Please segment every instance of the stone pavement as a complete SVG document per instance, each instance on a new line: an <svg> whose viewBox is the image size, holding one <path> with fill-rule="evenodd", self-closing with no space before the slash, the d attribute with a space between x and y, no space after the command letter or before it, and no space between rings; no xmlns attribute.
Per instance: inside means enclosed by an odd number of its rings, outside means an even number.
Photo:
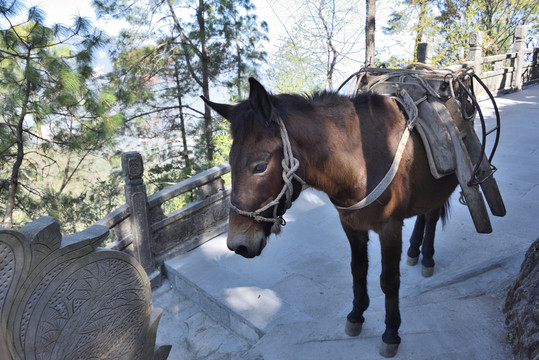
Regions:
<svg viewBox="0 0 539 360"><path fill-rule="evenodd" d="M286 214L287 225L279 236L273 236L259 258L245 259L226 248L226 233L190 252L167 262L164 267L170 279L153 292L154 305L164 309L156 341L173 345L169 359L381 359L378 351L384 326L384 297L379 287L380 249L376 233L370 234L368 287L371 300L362 334L352 339L344 333L345 320L352 303L352 280L349 268L350 254L348 243L339 223L337 213L324 194L311 189L305 191ZM411 233L414 219L407 219L403 231L404 246L401 264L401 344L396 359L512 359L502 310L507 290L517 275L526 250L539 234L539 85L532 85L519 92L496 97L502 120L501 138L493 163L499 169L495 174L508 214L502 218L491 217L493 234L476 234L468 209L458 202L459 190L452 195L450 219L444 230L439 226L435 244L435 272L432 278L422 278L420 265L412 268L406 264L407 240ZM482 101L481 105L491 129L494 111L488 101ZM491 134L486 143L494 142Z"/></svg>

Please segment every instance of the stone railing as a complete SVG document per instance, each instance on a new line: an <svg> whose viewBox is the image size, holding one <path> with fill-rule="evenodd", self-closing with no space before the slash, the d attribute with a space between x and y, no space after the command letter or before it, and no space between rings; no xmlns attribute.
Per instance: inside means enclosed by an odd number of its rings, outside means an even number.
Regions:
<svg viewBox="0 0 539 360"><path fill-rule="evenodd" d="M125 178L125 189L126 203L96 223L114 230L118 238L108 248L124 251L134 256L142 265L149 275L153 287L159 285L161 277L157 269L165 260L192 249L226 231L229 205L230 188L225 188L222 176L230 171L230 166L226 163L219 165L149 196L146 193L146 187L143 181L143 161L141 155L135 151L122 154L122 167ZM164 203L179 196L194 191L199 199L165 215L161 207Z"/></svg>
<svg viewBox="0 0 539 360"><path fill-rule="evenodd" d="M104 226L95 225L79 233L61 236L58 220L52 217L42 217L22 227L19 231L0 228L0 356L1 360L32 359L54 360L86 359L165 360L172 346L155 346L157 328L162 311L152 307L150 282L143 268L133 257L121 252L98 247L110 231Z"/></svg>
<svg viewBox="0 0 539 360"><path fill-rule="evenodd" d="M539 48L527 49L526 44L527 29L525 25L518 25L515 30L513 46L511 53L488 56L482 56L483 33L479 31L475 31L470 34L468 60L461 64L449 67L455 69L462 67L469 68L473 68L476 73L494 95L505 92L521 90L523 85L539 81ZM417 53L419 62L430 64L432 52L429 43L422 43L418 45ZM477 87L475 90L479 98L484 97L484 92L482 88Z"/></svg>

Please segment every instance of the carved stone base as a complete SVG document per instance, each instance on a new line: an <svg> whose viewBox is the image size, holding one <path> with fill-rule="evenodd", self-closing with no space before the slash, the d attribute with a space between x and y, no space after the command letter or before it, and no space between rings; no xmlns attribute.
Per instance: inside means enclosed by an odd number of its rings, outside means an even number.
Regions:
<svg viewBox="0 0 539 360"><path fill-rule="evenodd" d="M167 359L170 345L155 349L155 338L161 310L152 308L150 282L144 270L136 260L127 254L97 247L108 234L108 227L95 225L79 233L62 237L57 219L50 217L42 217L17 231L0 228L0 351L5 359Z"/></svg>

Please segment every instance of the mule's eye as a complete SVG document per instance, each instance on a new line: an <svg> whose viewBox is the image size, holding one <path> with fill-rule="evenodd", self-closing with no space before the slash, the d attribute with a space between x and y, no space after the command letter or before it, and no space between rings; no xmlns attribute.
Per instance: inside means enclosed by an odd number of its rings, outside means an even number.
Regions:
<svg viewBox="0 0 539 360"><path fill-rule="evenodd" d="M266 163L260 163L256 165L253 170L253 174L259 174L265 172L267 168L268 164Z"/></svg>

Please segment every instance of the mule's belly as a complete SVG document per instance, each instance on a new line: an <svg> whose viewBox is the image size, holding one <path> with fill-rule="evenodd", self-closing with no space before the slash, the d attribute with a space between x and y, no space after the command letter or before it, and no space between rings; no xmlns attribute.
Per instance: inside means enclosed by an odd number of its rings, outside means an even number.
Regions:
<svg viewBox="0 0 539 360"><path fill-rule="evenodd" d="M447 176L437 180L433 178L433 187L420 187L414 190L410 207L405 216L406 218L422 214L434 209L441 207L449 198L458 184L457 177L453 174Z"/></svg>

